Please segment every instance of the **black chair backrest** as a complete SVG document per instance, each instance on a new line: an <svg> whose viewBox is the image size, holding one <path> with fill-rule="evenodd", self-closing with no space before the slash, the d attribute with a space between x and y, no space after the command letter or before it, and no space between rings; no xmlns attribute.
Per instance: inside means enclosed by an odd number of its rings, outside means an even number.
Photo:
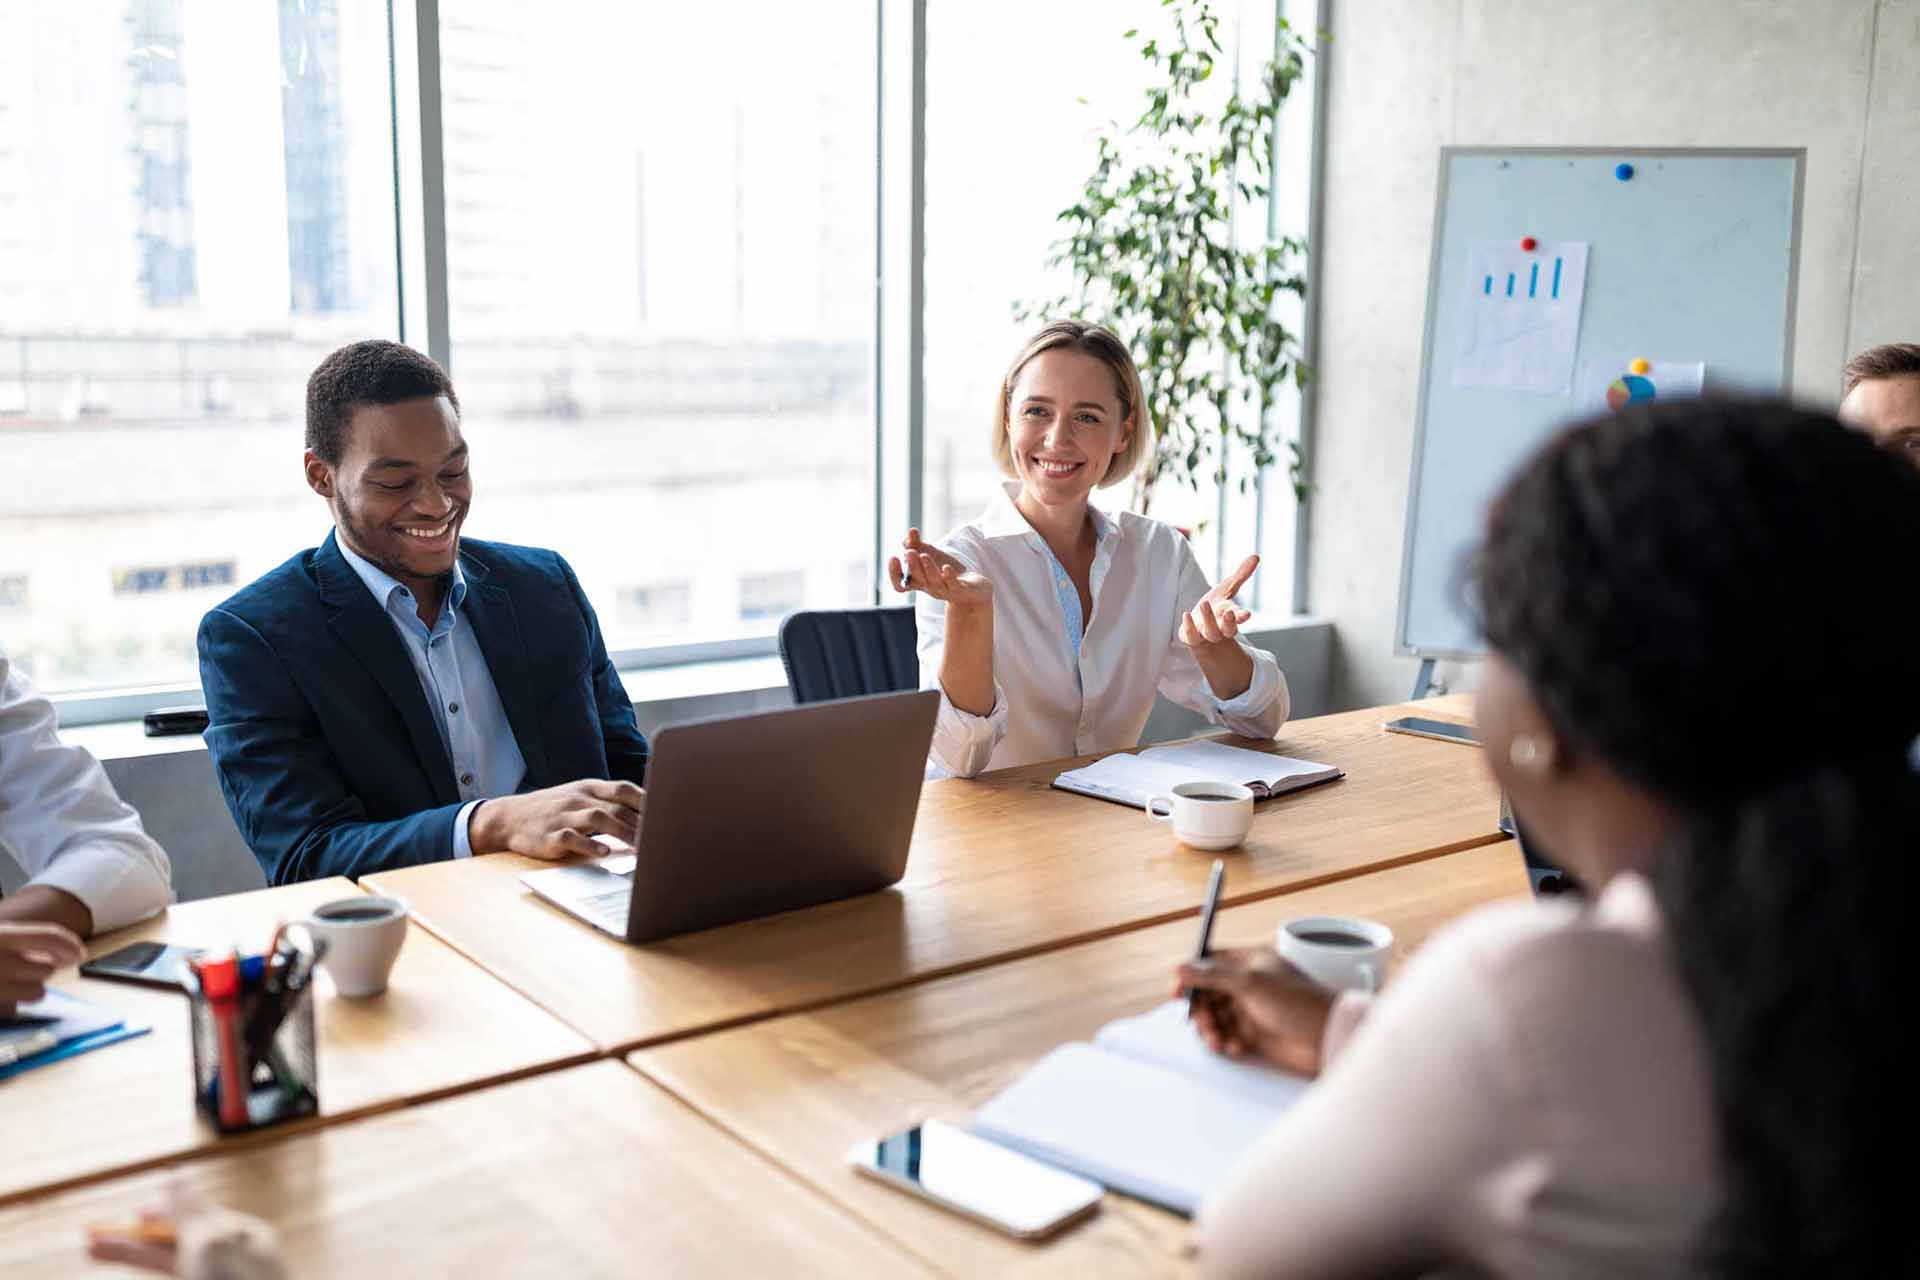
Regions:
<svg viewBox="0 0 1920 1280"><path fill-rule="evenodd" d="M837 611L806 611L792 614L781 624L778 646L796 705L845 697L915 689L919 682L914 611L910 606Z"/></svg>

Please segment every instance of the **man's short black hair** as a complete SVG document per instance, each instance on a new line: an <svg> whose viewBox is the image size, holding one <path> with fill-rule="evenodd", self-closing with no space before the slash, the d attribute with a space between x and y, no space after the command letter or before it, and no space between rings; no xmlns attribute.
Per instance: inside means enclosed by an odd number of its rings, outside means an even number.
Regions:
<svg viewBox="0 0 1920 1280"><path fill-rule="evenodd" d="M333 352L314 370L308 382L306 405L306 447L330 465L338 465L345 452L347 424L356 408L368 405L389 405L416 398L446 396L458 414L459 402L447 372L433 359L401 343L376 339L352 343Z"/></svg>

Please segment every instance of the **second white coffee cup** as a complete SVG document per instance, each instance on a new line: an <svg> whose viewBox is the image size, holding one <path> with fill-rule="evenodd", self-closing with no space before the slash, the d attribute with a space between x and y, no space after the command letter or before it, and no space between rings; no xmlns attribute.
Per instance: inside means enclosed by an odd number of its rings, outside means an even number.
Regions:
<svg viewBox="0 0 1920 1280"><path fill-rule="evenodd" d="M1201 781L1178 784L1169 793L1153 796L1145 805L1146 816L1157 821L1171 821L1178 839L1193 848L1211 851L1224 850L1241 844L1250 830L1254 798L1252 790L1240 784Z"/></svg>
<svg viewBox="0 0 1920 1280"><path fill-rule="evenodd" d="M347 997L364 997L382 993L408 932L409 908L401 899L363 895L330 902L316 909L305 922L315 937L326 943L322 964L330 976L339 995Z"/></svg>
<svg viewBox="0 0 1920 1280"><path fill-rule="evenodd" d="M1278 952L1317 985L1328 991L1351 990L1376 992L1384 981L1394 942L1392 930L1379 922L1352 916L1317 916L1292 919L1279 927L1275 941Z"/></svg>

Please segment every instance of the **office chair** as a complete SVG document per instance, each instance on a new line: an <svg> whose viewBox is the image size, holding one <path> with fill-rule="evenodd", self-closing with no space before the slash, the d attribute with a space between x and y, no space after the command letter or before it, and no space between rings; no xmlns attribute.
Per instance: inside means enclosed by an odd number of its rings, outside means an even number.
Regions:
<svg viewBox="0 0 1920 1280"><path fill-rule="evenodd" d="M792 614L782 623L777 641L795 704L918 688L919 677L914 610L905 606L837 611L805 611Z"/></svg>
<svg viewBox="0 0 1920 1280"><path fill-rule="evenodd" d="M1538 843L1530 838L1520 824L1503 792L1498 823L1501 830L1513 837L1520 848L1536 897L1567 895L1578 897L1584 896L1583 887L1568 873L1548 858Z"/></svg>

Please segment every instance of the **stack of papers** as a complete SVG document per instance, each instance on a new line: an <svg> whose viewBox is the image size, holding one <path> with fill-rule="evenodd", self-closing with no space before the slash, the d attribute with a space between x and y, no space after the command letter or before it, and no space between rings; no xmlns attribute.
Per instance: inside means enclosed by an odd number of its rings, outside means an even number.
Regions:
<svg viewBox="0 0 1920 1280"><path fill-rule="evenodd" d="M119 1013L49 989L40 1000L18 1006L13 1017L0 1023L0 1049L38 1043L50 1035L55 1043L0 1066L0 1080L90 1050L147 1032L148 1026L126 1023Z"/></svg>

